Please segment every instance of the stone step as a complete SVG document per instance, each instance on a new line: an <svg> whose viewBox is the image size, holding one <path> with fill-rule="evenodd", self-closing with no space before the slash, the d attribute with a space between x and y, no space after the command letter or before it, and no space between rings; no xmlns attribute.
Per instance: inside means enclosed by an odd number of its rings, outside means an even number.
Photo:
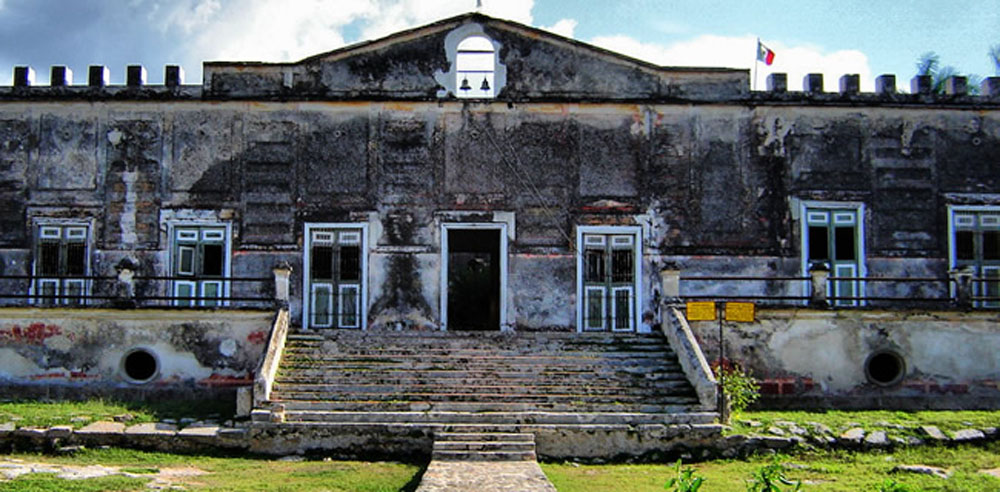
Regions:
<svg viewBox="0 0 1000 492"><path fill-rule="evenodd" d="M679 373L680 369L674 369L670 366L652 368L626 365L615 367L604 366L574 367L555 366L547 367L512 367L499 365L491 366L470 367L459 364L448 366L419 365L408 367L375 367L359 365L329 366L282 361L279 371L279 376L296 375L313 377L331 373L350 373L359 377L382 375L392 375L400 373L412 375L419 374L429 376L471 374L483 377L529 377L544 376L577 377L592 379L604 376L635 376L645 378L660 375L668 376Z"/></svg>
<svg viewBox="0 0 1000 492"><path fill-rule="evenodd" d="M698 403L696 398L679 398L650 403L592 402L581 402L565 401L561 402L515 401L458 401L454 400L436 401L401 401L395 400L379 401L357 400L326 401L322 400L286 400L272 399L273 402L284 404L287 410L299 412L369 412L373 413L396 412L465 412L478 413L501 412L530 412L535 411L551 413L634 413L639 414L682 413L691 411Z"/></svg>
<svg viewBox="0 0 1000 492"><path fill-rule="evenodd" d="M447 461L534 461L538 459L534 450L528 451L478 451L474 452L466 451L447 451L434 449L432 453L432 460Z"/></svg>
<svg viewBox="0 0 1000 492"><path fill-rule="evenodd" d="M492 451L534 451L535 445L533 441L508 441L494 440L472 441L447 441L435 440L433 447L433 451L467 451L471 452Z"/></svg>
<svg viewBox="0 0 1000 492"><path fill-rule="evenodd" d="M435 439L438 441L469 441L473 442L490 441L519 442L527 442L534 443L534 434L523 432L503 432L489 431L467 432L450 432L444 431L435 433Z"/></svg>
<svg viewBox="0 0 1000 492"><path fill-rule="evenodd" d="M632 425L652 424L675 425L700 425L711 424L718 414L711 412L683 412L661 413L623 412L550 412L534 410L530 411L465 412L459 411L405 411L383 412L299 410L285 410L285 422L307 424L313 423L360 424L439 424L446 429L454 431L464 424L472 424L507 432L517 432L518 426L529 425ZM267 419L254 414L254 420Z"/></svg>
<svg viewBox="0 0 1000 492"><path fill-rule="evenodd" d="M417 403L427 403L431 404L449 402L466 404L476 402L485 404L502 403L535 403L543 405L566 404L581 405L634 405L638 404L655 405L665 405L690 404L697 399L690 394L664 394L653 397L641 395L621 395L543 394L539 395L499 393L412 393L406 392L382 394L331 394L307 392L276 391L272 393L272 399L286 401L349 402L369 402L373 403L396 402L412 404Z"/></svg>
<svg viewBox="0 0 1000 492"><path fill-rule="evenodd" d="M627 351L605 352L586 352L582 351L572 352L529 351L448 351L444 350L433 352L391 350L391 351L343 350L338 351L304 350L298 346L284 350L289 357L297 359L331 362L354 362L358 361L375 363L405 361L414 359L436 361L464 360L473 361L503 361L508 363L527 364L555 361L561 363L571 363L575 362L588 363L596 360L621 361L669 360L677 356L671 351L661 350L641 352Z"/></svg>
<svg viewBox="0 0 1000 492"><path fill-rule="evenodd" d="M646 397L655 396L664 392L685 394L691 390L685 381L663 381L652 383L644 383L588 385L574 385L561 381L557 384L536 384L531 379L519 384L509 381L499 381L500 384L487 384L499 382L483 379L471 384L455 380L450 381L406 380L392 382L382 381L369 384L359 384L354 381L347 380L337 383L319 382L311 378L302 378L295 381L279 378L273 386L273 391L278 392L343 395L344 394L395 394L416 392L423 393L440 393L457 392L479 394L503 393L508 394L517 393L535 395L556 395L569 394L591 396L610 396L628 394Z"/></svg>

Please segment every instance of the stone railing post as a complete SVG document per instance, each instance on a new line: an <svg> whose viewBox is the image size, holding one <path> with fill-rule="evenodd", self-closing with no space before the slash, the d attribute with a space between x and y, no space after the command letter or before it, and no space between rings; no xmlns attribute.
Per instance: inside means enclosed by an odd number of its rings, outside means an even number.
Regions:
<svg viewBox="0 0 1000 492"><path fill-rule="evenodd" d="M678 303L680 299L680 270L673 268L667 268L660 271L661 287L662 301L668 305Z"/></svg>
<svg viewBox="0 0 1000 492"><path fill-rule="evenodd" d="M290 277L292 272L292 268L289 263L283 261L274 267L272 271L274 276L275 286L275 300L278 305L283 307L287 307L290 299Z"/></svg>
<svg viewBox="0 0 1000 492"><path fill-rule="evenodd" d="M121 261L116 267L117 275L116 283L114 289L115 300L112 302L116 305L122 307L135 307L135 283L134 279L136 271L135 265L130 261L126 259Z"/></svg>
<svg viewBox="0 0 1000 492"><path fill-rule="evenodd" d="M972 282L974 274L972 268L968 266L949 271L949 275L952 281L955 285L956 295L956 304L959 308L968 309L972 307L972 301L973 291Z"/></svg>
<svg viewBox="0 0 1000 492"><path fill-rule="evenodd" d="M810 266L809 272L811 279L810 305L814 307L829 307L829 302L827 295L827 282L830 274L828 266L822 263L817 263Z"/></svg>

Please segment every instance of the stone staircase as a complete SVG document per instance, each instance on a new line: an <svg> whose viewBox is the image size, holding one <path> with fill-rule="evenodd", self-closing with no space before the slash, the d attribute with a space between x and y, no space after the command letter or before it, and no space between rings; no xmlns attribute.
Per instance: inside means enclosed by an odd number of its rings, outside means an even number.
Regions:
<svg viewBox="0 0 1000 492"><path fill-rule="evenodd" d="M436 434L432 452L432 460L459 461L531 461L537 459L535 448L534 435L529 433L473 432L457 433L453 432L441 432Z"/></svg>
<svg viewBox="0 0 1000 492"><path fill-rule="evenodd" d="M565 434L566 430L625 429L646 426L706 425L717 416L700 408L696 393L679 366L677 358L662 335L594 333L371 332L333 331L324 333L290 333L269 400L252 414L255 425L295 427L301 432L309 426L322 427L328 435L369 432L378 427L393 428L398 435L424 432L433 443L433 455L442 459L535 459L534 435L540 430Z"/></svg>

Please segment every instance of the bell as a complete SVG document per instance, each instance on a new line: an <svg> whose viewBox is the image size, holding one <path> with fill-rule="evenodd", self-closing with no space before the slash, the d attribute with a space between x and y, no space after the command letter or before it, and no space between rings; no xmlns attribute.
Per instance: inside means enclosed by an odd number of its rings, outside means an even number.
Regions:
<svg viewBox="0 0 1000 492"><path fill-rule="evenodd" d="M464 78L463 79L459 88L461 90L466 91L471 90L471 87L467 78L468 77Z"/></svg>
<svg viewBox="0 0 1000 492"><path fill-rule="evenodd" d="M486 78L484 77L483 81L480 88L483 91L488 91L490 90L490 86Z"/></svg>

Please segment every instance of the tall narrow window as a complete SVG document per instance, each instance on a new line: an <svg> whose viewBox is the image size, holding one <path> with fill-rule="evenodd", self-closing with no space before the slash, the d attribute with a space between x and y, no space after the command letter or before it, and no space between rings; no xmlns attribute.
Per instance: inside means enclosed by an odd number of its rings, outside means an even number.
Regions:
<svg viewBox="0 0 1000 492"><path fill-rule="evenodd" d="M178 226L173 229L172 254L172 287L175 306L218 306L224 303L223 298L228 297L228 286L225 280L228 263L228 237L227 228L220 226Z"/></svg>
<svg viewBox="0 0 1000 492"><path fill-rule="evenodd" d="M495 51L492 42L484 36L470 36L461 41L458 45L456 53L456 96L460 98L490 98L495 96Z"/></svg>
<svg viewBox="0 0 1000 492"><path fill-rule="evenodd" d="M45 305L69 304L74 305L85 304L90 288L90 282L86 277L89 273L88 227L84 225L72 225L44 224L36 227L35 244L34 280L32 288L36 297L35 303Z"/></svg>
<svg viewBox="0 0 1000 492"><path fill-rule="evenodd" d="M969 267L978 279L973 285L973 296L987 299L976 300L975 305L979 307L1000 307L1000 208L991 208L975 207L963 208L955 207L952 211L950 248L953 268Z"/></svg>
<svg viewBox="0 0 1000 492"><path fill-rule="evenodd" d="M307 227L308 257L306 277L306 291L308 295L308 304L304 310L306 317L306 326L312 328L362 328L363 314L362 305L363 265L362 251L363 245L363 230L359 228L335 228Z"/></svg>
<svg viewBox="0 0 1000 492"><path fill-rule="evenodd" d="M582 269L583 273L582 298L582 325L584 331L634 331L636 326L635 314L636 308L637 276L636 253L636 234L596 233L584 233L582 237Z"/></svg>
<svg viewBox="0 0 1000 492"><path fill-rule="evenodd" d="M841 208L830 206L810 206L805 209L805 227L803 232L805 273L815 265L821 264L829 268L832 279L828 286L828 292L835 305L844 306L858 305L863 294L862 283L855 279L863 276L861 223L859 207Z"/></svg>

